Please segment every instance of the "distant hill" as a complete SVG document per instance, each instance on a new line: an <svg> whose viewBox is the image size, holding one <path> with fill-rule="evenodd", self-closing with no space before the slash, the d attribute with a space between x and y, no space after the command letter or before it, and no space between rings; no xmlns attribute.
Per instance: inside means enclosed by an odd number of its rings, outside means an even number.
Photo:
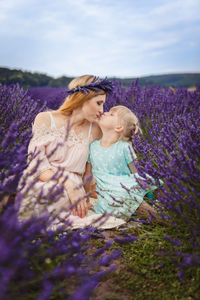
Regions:
<svg viewBox="0 0 200 300"><path fill-rule="evenodd" d="M22 87L26 88L33 87L45 87L43 86L56 87L67 86L69 83L73 78L74 77L67 77L63 76L58 78L54 78L42 73L35 73L19 70L18 69L0 68L0 83L7 84L7 85L12 84L19 83Z"/></svg>
<svg viewBox="0 0 200 300"><path fill-rule="evenodd" d="M176 87L195 87L200 86L200 73L182 73L178 74L171 74L159 75L155 75L143 77L139 77L139 84L143 86L147 85L149 86L156 85L168 87L171 86L178 88ZM126 78L122 80L126 86L129 86L131 83L135 78Z"/></svg>
<svg viewBox="0 0 200 300"><path fill-rule="evenodd" d="M19 83L22 87L26 88L33 87L41 87L45 86L54 87L67 87L69 83L74 77L68 77L64 76L56 78L47 75L42 73L35 73L14 69L4 68L0 68L0 83L9 85L10 84ZM200 73L181 73L179 74L155 75L143 77L139 77L139 84L142 86L148 85L149 86L156 85L163 86L183 87L200 86ZM121 81L123 85L128 87L137 77L129 78L119 78L115 77L109 79L114 79L118 81Z"/></svg>

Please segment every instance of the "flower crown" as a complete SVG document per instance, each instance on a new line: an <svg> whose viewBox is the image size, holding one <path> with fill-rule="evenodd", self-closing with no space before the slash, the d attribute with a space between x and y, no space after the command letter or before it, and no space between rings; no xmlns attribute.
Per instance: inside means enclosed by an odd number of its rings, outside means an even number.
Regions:
<svg viewBox="0 0 200 300"><path fill-rule="evenodd" d="M73 94L77 92L83 92L87 94L91 91L95 91L97 92L101 90L105 91L105 93L112 93L113 87L113 85L111 81L110 81L106 78L102 80L100 80L99 79L98 77L95 77L91 83L82 86L78 86L75 88L71 89L67 92L69 96L70 95ZM100 81L96 81L98 80Z"/></svg>

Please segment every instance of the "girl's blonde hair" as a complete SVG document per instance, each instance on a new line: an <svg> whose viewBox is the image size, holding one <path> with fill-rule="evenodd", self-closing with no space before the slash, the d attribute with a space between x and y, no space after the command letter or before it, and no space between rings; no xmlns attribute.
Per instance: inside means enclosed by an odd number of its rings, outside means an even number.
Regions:
<svg viewBox="0 0 200 300"><path fill-rule="evenodd" d="M132 139L134 134L138 135L141 131L138 118L136 116L131 110L124 106L120 105L113 107L109 110L112 112L117 112L119 118L119 122L121 126L122 125L124 129L121 134L119 138L119 140L124 141L132 142Z"/></svg>
<svg viewBox="0 0 200 300"><path fill-rule="evenodd" d="M81 91L79 91L67 97L66 98L63 103L59 108L58 111L60 111L67 116L69 116L72 114L73 110L78 108L82 106L84 103L85 102L99 95L104 95L105 93L106 92L102 90L100 91L91 91L87 94ZM83 86L90 83L99 81L94 79L96 78L96 77L92 75L84 75L74 79L69 83L68 88L71 89L75 88L78 86Z"/></svg>

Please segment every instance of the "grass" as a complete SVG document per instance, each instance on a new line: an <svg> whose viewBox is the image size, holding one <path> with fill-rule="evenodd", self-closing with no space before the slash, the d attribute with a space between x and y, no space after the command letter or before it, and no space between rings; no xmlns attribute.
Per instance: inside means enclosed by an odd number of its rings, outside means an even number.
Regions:
<svg viewBox="0 0 200 300"><path fill-rule="evenodd" d="M127 300L131 299L142 300L146 299L167 300L178 300L182 299L186 300L199 299L200 291L200 268L190 269L186 274L183 282L178 279L178 267L174 264L170 256L163 253L171 250L171 244L163 238L166 234L175 235L175 230L171 227L162 226L158 224L154 226L146 225L138 231L138 229L129 229L128 233L137 234L139 239L131 245L125 245L121 246L114 244L111 249L115 248L120 248L123 252L122 256L117 262L117 270L111 274L107 275L94 292L91 298L93 300L98 300L102 299L109 300ZM99 243L94 241L94 246L100 246ZM181 248L182 251L189 250ZM186 248L191 246L187 245Z"/></svg>
<svg viewBox="0 0 200 300"><path fill-rule="evenodd" d="M134 243L125 245L119 245L115 241L107 252L110 253L115 249L122 249L122 256L113 262L117 267L115 271L104 276L92 294L89 300L152 300L192 300L199 299L200 291L200 267L191 268L185 273L184 281L180 281L177 275L179 270L174 261L172 246L163 236L168 235L178 238L178 235L175 227L165 223L157 222L152 225L144 224L140 227L134 227L126 230L127 233L137 235L137 239ZM15 295L15 299L26 300L31 300L36 299L41 287L41 279L45 273L51 270L65 260L65 255L55 257L49 262L47 261L48 255L46 252L46 246L42 245L40 251L31 260L31 265L35 275L29 283L25 282L19 282L19 285L14 284L12 294ZM78 287L82 282L73 276L64 280L57 279L50 300L61 300L68 299L68 295ZM90 241L91 245L86 251L89 258L95 252L97 248L104 246L107 240L111 240L117 236L123 236L122 231L108 230L101 233L105 235L105 239L101 238L94 238ZM193 253L188 237L188 244L186 241L181 247L175 246L179 251ZM109 268L109 266L100 267L96 266L96 271ZM24 283L26 292L22 294L20 290L24 290ZM65 296L61 291L65 291ZM167 253L171 253L170 257Z"/></svg>

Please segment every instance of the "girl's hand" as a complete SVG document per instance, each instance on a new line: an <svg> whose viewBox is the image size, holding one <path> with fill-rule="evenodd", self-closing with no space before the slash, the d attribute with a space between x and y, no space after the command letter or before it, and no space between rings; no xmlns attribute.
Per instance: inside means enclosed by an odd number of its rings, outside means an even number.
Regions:
<svg viewBox="0 0 200 300"><path fill-rule="evenodd" d="M87 207L88 209L92 209L94 206L94 205L90 203L90 199L88 197L86 201Z"/></svg>

